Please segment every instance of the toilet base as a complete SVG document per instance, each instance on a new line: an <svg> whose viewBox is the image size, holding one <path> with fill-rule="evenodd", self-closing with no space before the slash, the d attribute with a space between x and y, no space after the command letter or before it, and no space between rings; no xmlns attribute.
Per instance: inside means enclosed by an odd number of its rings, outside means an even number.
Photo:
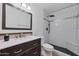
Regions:
<svg viewBox="0 0 79 59"><path fill-rule="evenodd" d="M44 56L52 56L52 51L48 52L50 51L46 51L42 46L41 51L41 55Z"/></svg>

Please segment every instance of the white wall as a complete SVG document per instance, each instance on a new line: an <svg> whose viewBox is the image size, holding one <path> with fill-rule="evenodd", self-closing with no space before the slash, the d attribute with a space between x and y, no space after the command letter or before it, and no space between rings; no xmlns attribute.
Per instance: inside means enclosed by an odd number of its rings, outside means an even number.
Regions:
<svg viewBox="0 0 79 59"><path fill-rule="evenodd" d="M77 42L79 39L77 39L77 22L78 18L71 18L65 19L68 17L72 17L78 15L78 14L77 10L78 12L77 7L79 6L75 5L77 6L74 6L67 8L64 9L56 12L50 13L55 15L55 19L57 19L53 22L51 22L51 29L50 32L51 30L50 35L49 39L50 37L49 42L51 43L62 47L67 48L73 52L79 55L79 45L78 44L79 42Z"/></svg>
<svg viewBox="0 0 79 59"><path fill-rule="evenodd" d="M33 35L42 36L43 34L43 9L36 6L32 4L31 6L32 10L30 11L22 7L21 7L20 6L19 2L17 5L17 3L13 3L13 5L17 6L15 7L20 7L20 8L26 10L27 12L31 12L33 16L31 17L33 17L32 22L33 22L32 26L32 30L2 30L2 4L0 4L0 33L11 32L28 32L32 31L33 33Z"/></svg>
<svg viewBox="0 0 79 59"><path fill-rule="evenodd" d="M33 35L42 36L43 36L43 26L44 22L43 17L43 9L38 6L31 4L33 17Z"/></svg>

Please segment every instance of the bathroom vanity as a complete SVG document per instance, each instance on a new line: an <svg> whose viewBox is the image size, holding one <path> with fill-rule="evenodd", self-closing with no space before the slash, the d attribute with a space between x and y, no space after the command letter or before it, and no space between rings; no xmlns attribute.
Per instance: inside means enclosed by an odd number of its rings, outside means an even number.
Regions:
<svg viewBox="0 0 79 59"><path fill-rule="evenodd" d="M0 44L3 44L1 45L0 46L0 56L40 56L41 54L41 38L39 37L33 36L29 36L25 38L13 39L9 40L11 41L4 42L0 42Z"/></svg>

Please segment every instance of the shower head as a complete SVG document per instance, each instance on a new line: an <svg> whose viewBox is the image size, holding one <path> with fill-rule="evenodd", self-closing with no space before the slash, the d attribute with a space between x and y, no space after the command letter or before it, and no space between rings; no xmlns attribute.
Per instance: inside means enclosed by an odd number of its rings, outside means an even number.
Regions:
<svg viewBox="0 0 79 59"><path fill-rule="evenodd" d="M55 15L48 15L47 17L48 21L53 22L55 19Z"/></svg>
<svg viewBox="0 0 79 59"><path fill-rule="evenodd" d="M55 17L55 15L49 15L46 17Z"/></svg>

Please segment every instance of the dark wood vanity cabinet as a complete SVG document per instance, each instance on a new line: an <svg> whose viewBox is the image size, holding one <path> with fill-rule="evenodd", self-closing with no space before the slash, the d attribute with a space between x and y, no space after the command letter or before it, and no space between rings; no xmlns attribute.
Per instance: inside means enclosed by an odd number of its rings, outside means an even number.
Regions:
<svg viewBox="0 0 79 59"><path fill-rule="evenodd" d="M0 50L0 56L40 56L41 54L41 39L40 38L29 42L24 43L14 46L4 49Z"/></svg>

